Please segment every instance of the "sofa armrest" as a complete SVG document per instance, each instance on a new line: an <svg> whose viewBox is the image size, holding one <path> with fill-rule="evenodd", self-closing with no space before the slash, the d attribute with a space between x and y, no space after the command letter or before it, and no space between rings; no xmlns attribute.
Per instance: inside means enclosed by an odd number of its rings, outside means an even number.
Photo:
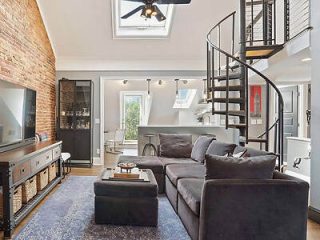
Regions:
<svg viewBox="0 0 320 240"><path fill-rule="evenodd" d="M246 240L250 239L269 240L306 240L307 222L308 196L309 187L308 183L301 181L277 179L267 180L242 180L227 179L223 180L207 180L204 185L201 202L199 240L209 239L222 240Z"/></svg>

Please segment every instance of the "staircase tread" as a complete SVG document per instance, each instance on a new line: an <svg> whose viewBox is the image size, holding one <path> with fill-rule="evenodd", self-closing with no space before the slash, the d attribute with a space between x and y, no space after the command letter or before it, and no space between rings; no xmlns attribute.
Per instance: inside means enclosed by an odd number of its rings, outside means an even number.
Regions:
<svg viewBox="0 0 320 240"><path fill-rule="evenodd" d="M246 114L247 113L243 110L232 110L234 111L229 111L229 113L228 111L229 115L238 116L245 116ZM212 113L217 114L226 115L226 113L227 115L227 111L215 111Z"/></svg>
<svg viewBox="0 0 320 240"><path fill-rule="evenodd" d="M230 73L229 76L229 80L236 80L240 78L241 77L241 73L237 72L235 73ZM219 75L221 76L216 76L215 79L220 81L225 80L227 80L227 75Z"/></svg>
<svg viewBox="0 0 320 240"><path fill-rule="evenodd" d="M238 124L229 124L228 126L231 128L245 128L248 126L244 123L240 123Z"/></svg>
<svg viewBox="0 0 320 240"><path fill-rule="evenodd" d="M268 140L267 139L255 138L250 138L249 137L248 142L268 142Z"/></svg>
<svg viewBox="0 0 320 240"><path fill-rule="evenodd" d="M229 99L229 103L243 103L244 101L244 99L242 98L229 98L228 101ZM225 103L227 100L227 98L213 98L213 101L216 102Z"/></svg>
<svg viewBox="0 0 320 240"><path fill-rule="evenodd" d="M229 91L239 91L245 88L243 87L245 86L239 85L235 85L233 86L229 86ZM215 91L226 91L227 89L227 87L225 86L216 86L218 87L213 87L212 90Z"/></svg>

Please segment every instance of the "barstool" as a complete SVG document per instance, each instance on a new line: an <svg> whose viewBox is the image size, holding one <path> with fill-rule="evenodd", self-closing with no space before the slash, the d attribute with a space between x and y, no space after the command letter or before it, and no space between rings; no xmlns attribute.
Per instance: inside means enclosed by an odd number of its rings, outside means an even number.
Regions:
<svg viewBox="0 0 320 240"><path fill-rule="evenodd" d="M71 172L71 163L70 165L71 154L66 152L62 152L64 153L61 153L61 157L63 170L63 178L65 178L65 176Z"/></svg>
<svg viewBox="0 0 320 240"><path fill-rule="evenodd" d="M148 143L146 144L145 145L143 149L142 156L146 156L146 151L149 150L151 154L152 149L153 151L153 155L150 156L157 156L157 152L156 148L154 144L152 144L152 137L155 137L155 134L146 134L143 136L148 138Z"/></svg>

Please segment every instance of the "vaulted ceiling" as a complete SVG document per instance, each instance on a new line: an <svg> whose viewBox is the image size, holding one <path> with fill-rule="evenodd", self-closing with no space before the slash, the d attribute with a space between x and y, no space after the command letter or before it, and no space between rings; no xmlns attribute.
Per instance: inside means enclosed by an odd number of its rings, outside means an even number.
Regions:
<svg viewBox="0 0 320 240"><path fill-rule="evenodd" d="M237 9L238 1L234 0L192 0L190 5L175 5L171 32L168 38L164 39L114 39L112 27L112 7L111 0L38 0L38 4L52 44L56 56L57 64L57 70L203 70L206 66L206 44L205 39L207 33L214 24L231 12Z"/></svg>

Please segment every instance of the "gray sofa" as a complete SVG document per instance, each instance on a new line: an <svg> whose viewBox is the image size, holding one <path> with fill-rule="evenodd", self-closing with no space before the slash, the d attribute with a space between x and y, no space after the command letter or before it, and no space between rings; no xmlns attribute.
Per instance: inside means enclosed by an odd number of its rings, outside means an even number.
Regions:
<svg viewBox="0 0 320 240"><path fill-rule="evenodd" d="M139 168L151 169L154 173L159 187L159 193L165 193L174 209L178 214L192 239L237 240L248 240L252 239L267 240L301 240L306 239L306 229L309 185L305 182L278 172L274 172L273 179L265 180L249 180L227 179L205 180L206 167L203 162L191 158L191 152L189 158L176 158L163 156L160 143L160 154L156 157L123 157L120 162L135 162ZM224 150L231 154L244 153L249 157L273 154L267 152L238 146L234 146ZM207 154L224 156L222 144L217 141L212 141L206 150Z"/></svg>

